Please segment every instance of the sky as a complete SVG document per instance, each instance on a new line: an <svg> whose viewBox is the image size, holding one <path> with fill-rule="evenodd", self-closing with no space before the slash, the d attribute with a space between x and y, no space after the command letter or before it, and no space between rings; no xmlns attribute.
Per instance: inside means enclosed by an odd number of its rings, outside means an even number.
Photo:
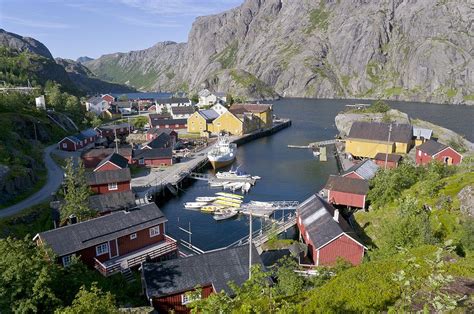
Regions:
<svg viewBox="0 0 474 314"><path fill-rule="evenodd" d="M192 24L196 17L206 15L219 13L242 4L243 0L81 0L0 0L0 28L24 36L33 37L46 45L54 57L70 58L74 60L81 56L96 58L104 54L144 49L152 46L158 42L165 41L186 42Z"/></svg>

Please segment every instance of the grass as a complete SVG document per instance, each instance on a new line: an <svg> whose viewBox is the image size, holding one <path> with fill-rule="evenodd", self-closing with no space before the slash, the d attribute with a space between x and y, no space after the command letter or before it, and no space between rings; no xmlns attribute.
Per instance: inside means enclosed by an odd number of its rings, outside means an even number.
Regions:
<svg viewBox="0 0 474 314"><path fill-rule="evenodd" d="M37 192L43 187L46 182L47 178L47 173L46 169L41 171L36 171L36 172L38 176L39 177L37 182L30 188L25 190L20 194L17 195L13 198L5 202L0 205L0 210L4 208L6 208L20 202L25 199L29 197L33 194Z"/></svg>
<svg viewBox="0 0 474 314"><path fill-rule="evenodd" d="M474 93L473 93L463 96L463 100L466 101L474 101Z"/></svg>
<svg viewBox="0 0 474 314"><path fill-rule="evenodd" d="M230 75L234 82L240 85L245 88L250 88L254 90L259 93L264 94L271 95L275 93L272 88L268 86L256 77L248 72L243 71L231 70Z"/></svg>
<svg viewBox="0 0 474 314"><path fill-rule="evenodd" d="M321 1L319 7L310 11L309 16L309 20L310 24L308 28L306 29L305 33L307 34L311 34L314 30L319 29L323 31L326 31L329 25L329 21L330 13L329 11L325 10L325 6L323 1Z"/></svg>
<svg viewBox="0 0 474 314"><path fill-rule="evenodd" d="M20 239L28 235L33 236L37 233L40 232L51 229L53 227L51 217L51 212L48 201L25 210L15 215L5 218L0 219L0 237L11 236Z"/></svg>
<svg viewBox="0 0 474 314"><path fill-rule="evenodd" d="M262 247L263 250L273 250L282 249L286 248L295 242L295 240L289 239L279 239L273 238L275 239L271 239L265 243L264 244Z"/></svg>
<svg viewBox="0 0 474 314"><path fill-rule="evenodd" d="M222 69L227 69L232 67L235 63L238 50L238 41L234 41L219 53L212 57L211 56L211 60L213 60L218 61L221 65Z"/></svg>

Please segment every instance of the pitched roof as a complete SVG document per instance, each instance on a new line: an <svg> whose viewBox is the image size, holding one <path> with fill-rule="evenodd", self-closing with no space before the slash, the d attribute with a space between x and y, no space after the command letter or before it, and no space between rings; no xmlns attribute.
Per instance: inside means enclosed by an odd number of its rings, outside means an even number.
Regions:
<svg viewBox="0 0 474 314"><path fill-rule="evenodd" d="M207 97L211 95L212 94L208 89L204 89L200 91L199 90L198 95L200 97Z"/></svg>
<svg viewBox="0 0 474 314"><path fill-rule="evenodd" d="M155 148L164 148L171 145L171 138L170 134L166 133L162 132L164 133L159 133L155 138L143 144L142 147Z"/></svg>
<svg viewBox="0 0 474 314"><path fill-rule="evenodd" d="M333 217L336 209L331 205L316 195L312 195L312 196L299 205L297 209L298 214L305 229L315 248L320 248L332 240L344 233L363 245L361 241L345 219L340 214L337 222Z"/></svg>
<svg viewBox="0 0 474 314"><path fill-rule="evenodd" d="M187 119L159 119L155 120L151 120L150 123L152 126L153 127L158 126L169 125L170 127L176 124L182 125L187 123Z"/></svg>
<svg viewBox="0 0 474 314"><path fill-rule="evenodd" d="M168 148L160 148L144 149L134 150L133 155L133 159L142 159L140 158L147 159L170 158L172 158L173 154L172 148L170 147Z"/></svg>
<svg viewBox="0 0 474 314"><path fill-rule="evenodd" d="M433 131L430 129L423 128L417 127L413 127L413 137L415 137L418 139L419 139L423 138L428 140L431 139L432 133Z"/></svg>
<svg viewBox="0 0 474 314"><path fill-rule="evenodd" d="M94 96L96 97L92 97L87 100L87 102L92 104L95 105L99 104L100 102L105 101L100 97Z"/></svg>
<svg viewBox="0 0 474 314"><path fill-rule="evenodd" d="M157 99L155 100L156 104L165 104L182 103L189 103L189 99L187 98L176 98L172 97L174 98L165 98Z"/></svg>
<svg viewBox="0 0 474 314"><path fill-rule="evenodd" d="M215 96L220 97L226 97L226 93L222 92L215 92L215 94L214 92Z"/></svg>
<svg viewBox="0 0 474 314"><path fill-rule="evenodd" d="M209 110L200 110L199 113L206 121L207 122L211 122L217 118L219 117L219 115L216 111L212 109L207 109Z"/></svg>
<svg viewBox="0 0 474 314"><path fill-rule="evenodd" d="M171 107L171 110L172 114L176 115L179 114L192 114L196 111L195 110L194 106L173 106L175 107Z"/></svg>
<svg viewBox="0 0 474 314"><path fill-rule="evenodd" d="M171 119L172 117L170 113L162 113L160 114L149 114L149 117L150 121L155 120L167 119Z"/></svg>
<svg viewBox="0 0 474 314"><path fill-rule="evenodd" d="M98 135L97 131L91 128L84 130L79 133L86 137L93 137Z"/></svg>
<svg viewBox="0 0 474 314"><path fill-rule="evenodd" d="M84 158L104 157L104 158L115 152L115 148L93 148L88 151L82 153L81 157ZM132 149L131 147L127 147L125 148L120 148L118 149L118 153L122 156L131 156L132 154Z"/></svg>
<svg viewBox="0 0 474 314"><path fill-rule="evenodd" d="M401 159L402 158L401 155L395 154L388 154L387 159L388 162L399 162ZM385 161L386 155L385 153L377 153L375 157L374 156L374 160L383 161Z"/></svg>
<svg viewBox="0 0 474 314"><path fill-rule="evenodd" d="M377 122L355 121L352 125L348 137L349 138L361 139L388 142L390 124L387 123ZM392 123L392 130L390 136L390 141L393 142L406 143L410 143L412 139L412 126L408 124L398 124Z"/></svg>
<svg viewBox="0 0 474 314"><path fill-rule="evenodd" d="M128 160L124 157L121 155L114 152L115 153L113 153L109 155L101 161L99 163L96 167L96 169L100 167L105 164L105 163L110 162L114 164L123 169L128 167Z"/></svg>
<svg viewBox="0 0 474 314"><path fill-rule="evenodd" d="M74 253L84 249L90 247L145 229L167 221L164 215L158 207L153 202L142 206L130 211L120 211L93 219L40 233L39 236L46 244L50 246L57 255L62 256Z"/></svg>
<svg viewBox="0 0 474 314"><path fill-rule="evenodd" d="M235 104L233 105L232 105L230 110L232 110L243 109L245 112L260 113L264 112L272 108L272 105L268 104Z"/></svg>
<svg viewBox="0 0 474 314"><path fill-rule="evenodd" d="M97 128L104 130L112 130L116 129L125 128L127 129L131 126L127 123L120 123L122 124L117 124L103 125Z"/></svg>
<svg viewBox="0 0 474 314"><path fill-rule="evenodd" d="M368 181L364 180L338 176L330 175L326 184L324 188L334 191L344 192L347 193L361 195L366 195L369 189Z"/></svg>
<svg viewBox="0 0 474 314"><path fill-rule="evenodd" d="M419 146L418 145L418 149L426 153L431 156L432 156L447 148L448 146L432 140L429 140L427 141Z"/></svg>
<svg viewBox="0 0 474 314"><path fill-rule="evenodd" d="M249 249L248 245L245 245L187 257L170 260L158 263L144 263L142 267L142 279L146 292L147 298L160 297L194 289L198 285L202 286L212 284L216 292L223 291L231 296L233 292L227 284L231 281L240 286L248 279L249 263ZM252 256L252 264L259 264L263 266L261 259L255 247L253 247Z"/></svg>
<svg viewBox="0 0 474 314"><path fill-rule="evenodd" d="M104 171L100 171L90 172L86 173L86 178L88 185L100 185L105 184L122 182L126 182L131 180L131 174L129 168L125 168L123 169L112 170Z"/></svg>
<svg viewBox="0 0 474 314"><path fill-rule="evenodd" d="M105 194L93 195L88 198L89 208L90 208L99 212L109 212L128 209L136 207L135 196L132 191L125 191L123 192L117 192Z"/></svg>
<svg viewBox="0 0 474 314"><path fill-rule="evenodd" d="M356 164L348 169L343 175L346 175L353 172L357 174L361 177L366 180L369 180L374 177L376 173L379 168L380 167L371 160L366 160L357 164Z"/></svg>
<svg viewBox="0 0 474 314"><path fill-rule="evenodd" d="M175 133L177 132L171 129L164 129L152 128L147 131L147 134L160 134L164 133L170 135L173 133Z"/></svg>

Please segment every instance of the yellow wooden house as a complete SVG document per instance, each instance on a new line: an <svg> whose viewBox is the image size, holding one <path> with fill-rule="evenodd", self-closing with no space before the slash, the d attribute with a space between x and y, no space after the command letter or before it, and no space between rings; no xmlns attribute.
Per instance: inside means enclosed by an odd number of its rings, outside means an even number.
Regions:
<svg viewBox="0 0 474 314"><path fill-rule="evenodd" d="M357 121L352 124L351 129L347 137L345 146L346 152L356 157L374 158L379 153L391 153L404 154L408 153L412 146L413 142L413 135L412 126L408 124L402 124L374 122Z"/></svg>
<svg viewBox="0 0 474 314"><path fill-rule="evenodd" d="M188 133L197 133L202 134L200 133L207 132L214 133L214 128L213 121L219 117L219 115L216 111L212 110L202 110L194 112L187 120L187 127Z"/></svg>
<svg viewBox="0 0 474 314"><path fill-rule="evenodd" d="M273 112L272 105L268 104L235 104L229 109L235 113L237 112L242 113L251 113L259 119L259 128L268 128L272 126L273 122Z"/></svg>

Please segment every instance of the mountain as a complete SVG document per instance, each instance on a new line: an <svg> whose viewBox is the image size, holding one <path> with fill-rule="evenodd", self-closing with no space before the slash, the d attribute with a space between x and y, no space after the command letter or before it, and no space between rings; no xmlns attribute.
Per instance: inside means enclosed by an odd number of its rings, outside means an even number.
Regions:
<svg viewBox="0 0 474 314"><path fill-rule="evenodd" d="M196 18L186 43L160 43L151 48L139 51L110 54L85 63L98 77L116 82L127 83L139 89L176 89L188 87L194 92L205 86L218 91L231 91L237 87L257 97L267 93L272 89L281 96L345 98L380 98L457 103L474 103L474 75L468 70L474 68L473 55L474 41L470 33L474 12L466 1L379 0L369 1L352 0L329 1L246 0L241 6L219 14Z"/></svg>
<svg viewBox="0 0 474 314"><path fill-rule="evenodd" d="M118 93L136 91L133 88L113 83L103 81L93 75L88 69L78 62L59 58L55 60L47 47L40 42L32 38L22 36L0 29L0 63L2 66L0 69L0 80L8 85L19 86L28 84L29 83L43 85L49 80L55 81L61 84L65 90L74 93L82 93L93 94L103 92L114 92Z"/></svg>
<svg viewBox="0 0 474 314"><path fill-rule="evenodd" d="M94 60L94 59L87 56L83 56L78 58L77 58L76 62L80 63L84 63L85 62Z"/></svg>

